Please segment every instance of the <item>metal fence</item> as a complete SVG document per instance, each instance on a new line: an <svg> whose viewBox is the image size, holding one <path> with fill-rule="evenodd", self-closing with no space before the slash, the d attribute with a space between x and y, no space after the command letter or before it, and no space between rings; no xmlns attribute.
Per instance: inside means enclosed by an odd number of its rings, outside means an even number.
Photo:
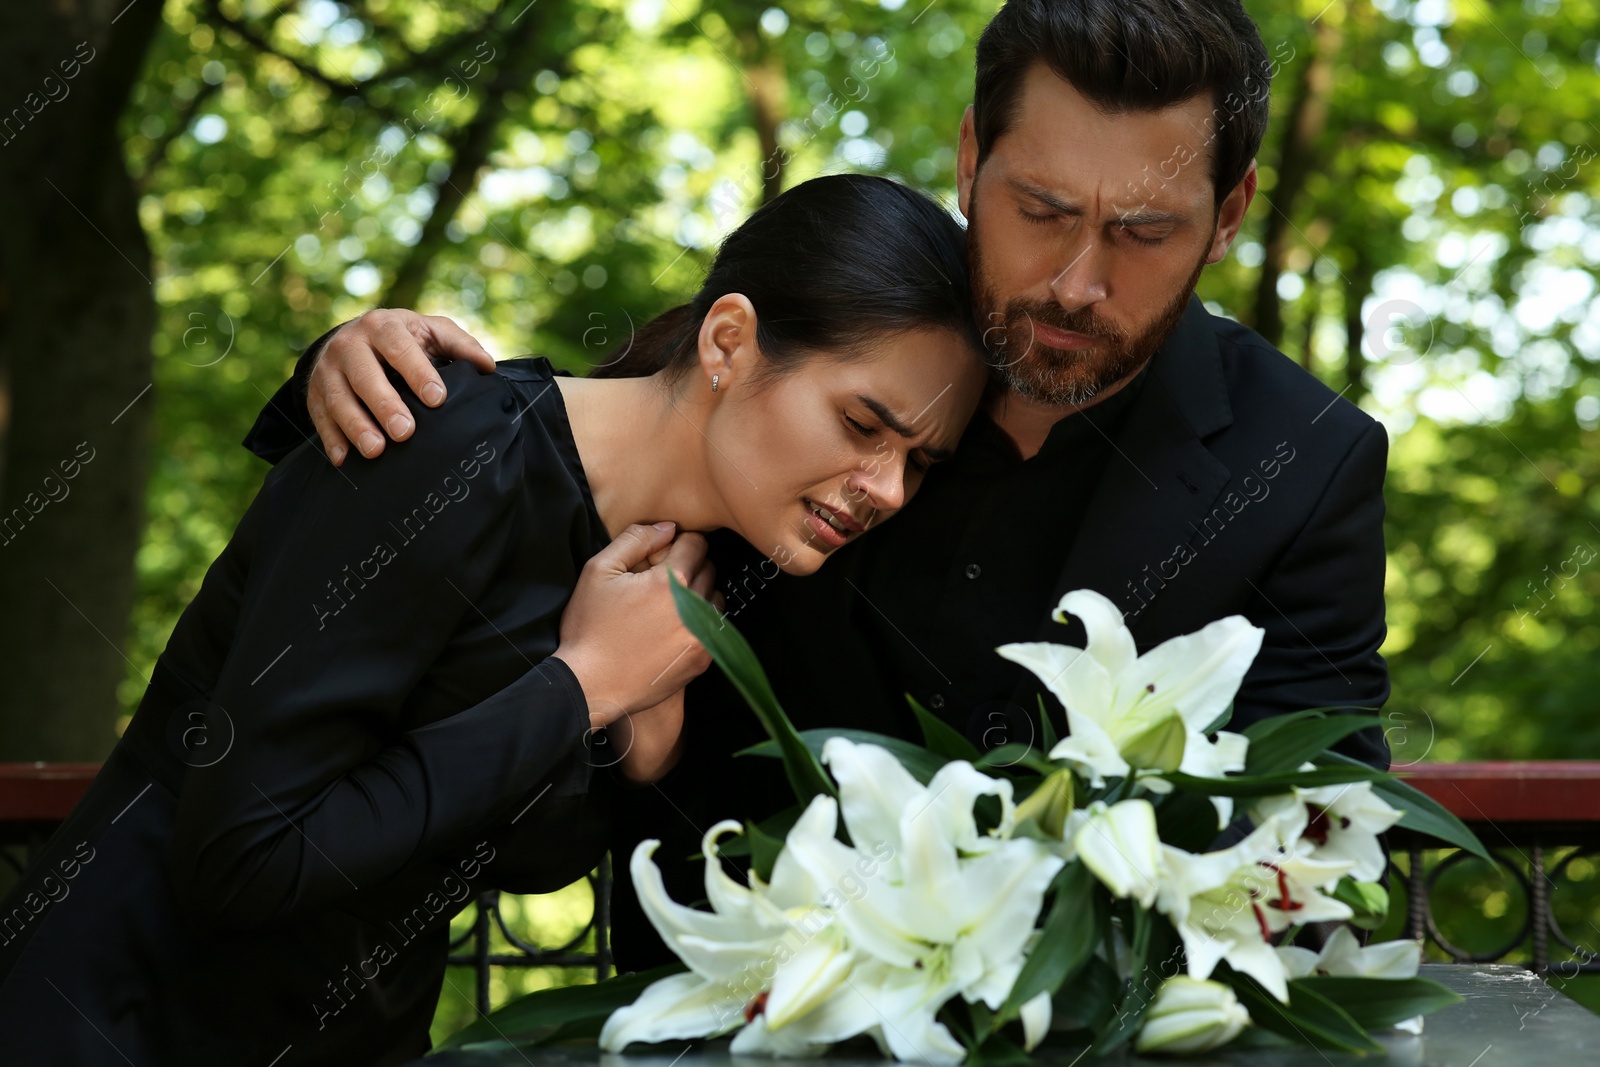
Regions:
<svg viewBox="0 0 1600 1067"><path fill-rule="evenodd" d="M492 967L562 967L592 970L597 982L611 976L613 965L609 936L610 915L611 865L608 855L596 871L587 876L594 898L594 909L587 924L562 946L544 947L525 939L510 928L501 910L501 892L492 891L480 894L470 906L473 916L470 927L450 942L449 964L473 967L475 983L475 1005L480 1013L488 1013L493 1007L490 994ZM513 951L494 952L495 929ZM592 932L594 939L594 952L579 950Z"/></svg>
<svg viewBox="0 0 1600 1067"><path fill-rule="evenodd" d="M1491 868L1469 853L1436 847L1397 828L1389 835L1392 906L1404 910L1399 935L1422 940L1437 957L1463 963L1510 962L1556 977L1600 972L1600 763L1562 761L1546 763L1440 764L1401 768L1417 786L1470 825L1496 859ZM561 967L588 970L597 981L611 976L610 908L612 870L609 857L588 878L595 905L587 923L563 944L543 947L505 918L499 892L482 893L469 906L472 921L450 942L448 964L473 968L477 1010L490 1012L493 968ZM0 859L19 875L95 776L98 764L0 764ZM1440 912L1467 917L1471 929L1454 930Z"/></svg>
<svg viewBox="0 0 1600 1067"><path fill-rule="evenodd" d="M1600 849L1593 845L1547 840L1527 840L1488 849L1495 859L1492 871L1483 871L1484 861L1464 851L1429 849L1417 844L1390 855L1391 887L1405 912L1403 935L1421 941L1445 959L1460 963L1506 962L1520 964L1542 975L1600 974L1600 931L1593 922L1600 900L1595 885L1586 886L1590 867L1600 872ZM1453 930L1438 916L1442 896L1447 912L1451 905L1474 920L1472 928ZM1493 906L1485 910L1483 900L1472 900L1493 880L1503 883L1488 894ZM1465 894L1461 882L1470 880L1478 894ZM1572 876L1575 868L1583 868L1586 878ZM1448 885L1454 875L1458 885Z"/></svg>

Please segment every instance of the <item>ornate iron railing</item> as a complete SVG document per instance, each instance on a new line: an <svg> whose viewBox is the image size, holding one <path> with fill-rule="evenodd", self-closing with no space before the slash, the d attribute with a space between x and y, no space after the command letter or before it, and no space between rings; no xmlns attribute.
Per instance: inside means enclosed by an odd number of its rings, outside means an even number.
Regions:
<svg viewBox="0 0 1600 1067"><path fill-rule="evenodd" d="M1423 764L1395 769L1471 826L1496 858L1494 869L1466 879L1457 876L1483 861L1458 850L1439 849L1398 829L1389 833L1390 880L1394 901L1390 935L1421 939L1435 957L1463 963L1514 962L1542 974L1600 974L1600 762L1562 762ZM476 1008L490 1011L493 968L560 967L590 969L598 980L610 975L613 965L609 938L610 860L588 877L595 905L588 922L562 945L542 947L515 930L502 911L500 893L484 893L473 901L470 924L450 942L449 964L474 968ZM0 764L0 858L19 874L94 778L98 764ZM1486 919L1505 920L1499 939L1472 945L1439 914L1442 907L1476 923L1475 939L1483 940ZM1508 883L1506 889L1486 889L1493 877ZM1452 878L1474 890L1464 896ZM1518 907L1511 907L1512 889L1522 898ZM497 935L510 950L496 950ZM1586 901L1580 882L1590 884ZM583 948L592 935L593 951Z"/></svg>
<svg viewBox="0 0 1600 1067"><path fill-rule="evenodd" d="M613 965L609 941L609 911L611 880L611 865L609 855L588 878L594 901L594 909L588 922L564 944L554 947L544 947L523 939L509 927L500 907L501 894L496 890L482 894L472 903L473 914L471 925L451 942L448 964L473 967L475 982L475 1005L481 1014L491 1010L490 982L493 967L563 967L592 969L597 982L610 976ZM511 952L493 952L494 928L512 948ZM587 952L579 949L592 932L595 951Z"/></svg>
<svg viewBox="0 0 1600 1067"><path fill-rule="evenodd" d="M1537 762L1422 764L1394 769L1470 826L1496 860L1492 870L1456 880L1472 887L1472 894L1447 884L1453 876L1484 865L1481 859L1457 849L1436 849L1414 835L1397 830L1389 833L1391 887L1396 907L1403 898L1404 920L1398 935L1420 940L1439 957L1459 963L1513 962L1544 975L1600 974L1600 761ZM1474 921L1475 931L1448 930L1441 914L1452 908ZM1481 944L1461 944L1469 931ZM1506 882L1506 888L1491 888L1493 877ZM1520 906L1512 907L1514 896L1521 896Z"/></svg>

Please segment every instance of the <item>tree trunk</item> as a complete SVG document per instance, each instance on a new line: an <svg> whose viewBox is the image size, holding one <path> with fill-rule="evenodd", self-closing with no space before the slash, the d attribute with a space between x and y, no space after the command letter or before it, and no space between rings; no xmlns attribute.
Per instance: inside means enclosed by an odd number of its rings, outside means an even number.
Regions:
<svg viewBox="0 0 1600 1067"><path fill-rule="evenodd" d="M1364 324L1361 316L1363 303L1372 290L1373 278L1372 265L1358 247L1356 264L1350 272L1345 293L1346 355L1347 399L1357 403L1367 394L1364 374L1367 363L1363 347L1364 339Z"/></svg>
<svg viewBox="0 0 1600 1067"><path fill-rule="evenodd" d="M1296 232L1292 224L1296 203L1318 159L1317 145L1326 126L1333 81L1334 66L1341 44L1341 30L1330 18L1319 19L1312 33L1310 53L1300 69L1288 115L1285 120L1278 155L1275 186L1270 193L1263 242L1264 255L1254 307L1253 328L1274 347L1281 344L1284 324L1277 283Z"/></svg>
<svg viewBox="0 0 1600 1067"><path fill-rule="evenodd" d="M1314 267L1308 267L1302 274L1305 290L1309 297L1306 315L1302 325L1301 345L1299 354L1301 365L1308 371L1314 371L1315 357L1315 335L1319 317L1320 290L1314 275Z"/></svg>
<svg viewBox="0 0 1600 1067"><path fill-rule="evenodd" d="M135 589L135 558L142 530L149 420L153 409L151 337L156 317L149 250L137 216L137 192L123 157L117 126L161 17L161 4L90 0L80 4L0 5L0 126L0 198L13 207L0 248L0 376L9 392L0 405L11 413L0 446L0 679L0 760L99 760L116 741L117 688L129 669L122 650Z"/></svg>
<svg viewBox="0 0 1600 1067"><path fill-rule="evenodd" d="M779 151L777 132L787 113L787 81L780 57L769 53L761 63L747 66L745 72L753 120L761 152L762 203L769 202L783 191L786 153Z"/></svg>
<svg viewBox="0 0 1600 1067"><path fill-rule="evenodd" d="M502 53L488 61L496 67L473 118L452 138L450 171L438 184L435 205L423 227L421 237L412 248L381 301L381 306L409 308L416 307L433 261L447 240L446 229L475 185L493 147L496 132L507 111L507 96L530 85L548 34L552 4L534 5L498 42Z"/></svg>

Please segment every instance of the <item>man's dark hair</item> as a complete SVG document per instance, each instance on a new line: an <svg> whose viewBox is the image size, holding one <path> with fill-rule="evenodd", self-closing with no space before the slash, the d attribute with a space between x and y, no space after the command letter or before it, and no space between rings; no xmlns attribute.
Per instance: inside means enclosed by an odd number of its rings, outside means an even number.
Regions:
<svg viewBox="0 0 1600 1067"><path fill-rule="evenodd" d="M1014 120L1024 78L1035 61L1041 61L1106 113L1164 109L1210 91L1212 103L1211 175L1218 205L1244 176L1264 137L1269 111L1268 91L1272 68L1256 26L1237 0L1008 0L986 27L977 45L974 99L974 122L979 165Z"/></svg>

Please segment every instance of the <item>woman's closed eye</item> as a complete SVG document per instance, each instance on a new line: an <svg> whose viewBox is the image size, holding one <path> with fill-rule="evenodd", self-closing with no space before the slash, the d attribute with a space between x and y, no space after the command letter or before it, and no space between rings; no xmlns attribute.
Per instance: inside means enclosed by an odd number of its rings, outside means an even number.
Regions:
<svg viewBox="0 0 1600 1067"><path fill-rule="evenodd" d="M879 432L877 427L864 424L846 414L843 418L853 431L862 437L869 439L876 438ZM912 467L920 473L926 473L931 462L924 456L917 454L909 454L908 459Z"/></svg>

